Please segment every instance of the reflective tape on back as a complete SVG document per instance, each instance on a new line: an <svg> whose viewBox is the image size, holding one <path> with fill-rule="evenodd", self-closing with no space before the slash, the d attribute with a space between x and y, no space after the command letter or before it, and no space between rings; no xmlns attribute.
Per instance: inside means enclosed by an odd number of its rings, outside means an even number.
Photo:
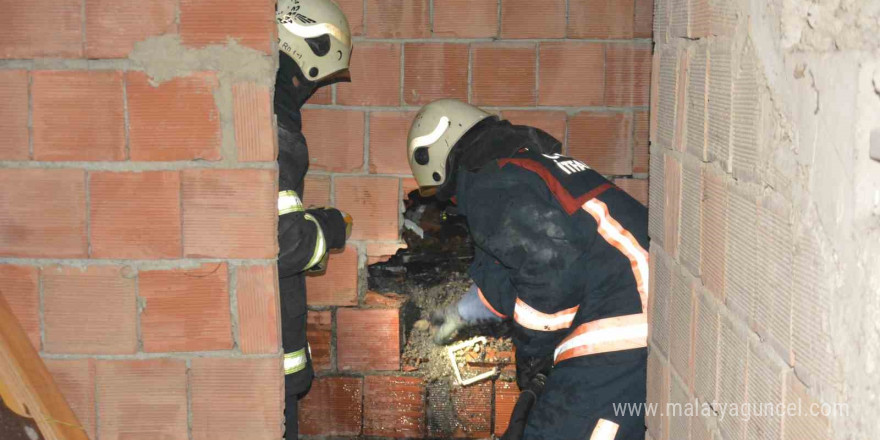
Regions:
<svg viewBox="0 0 880 440"><path fill-rule="evenodd" d="M282 215L293 212L300 212L304 211L304 207L300 198L296 192L291 190L287 190L279 192L278 201L278 215Z"/></svg>
<svg viewBox="0 0 880 440"><path fill-rule="evenodd" d="M631 269L635 278L643 312L647 311L647 301L649 290L649 276L650 268L648 252L643 248L632 234L621 226L610 214L607 205L598 199L593 199L583 204L582 208L592 216L597 223L598 232L608 243L617 249L630 260Z"/></svg>
<svg viewBox="0 0 880 440"><path fill-rule="evenodd" d="M624 228L610 215L607 205L598 199L592 199L582 205L582 209L591 215L597 223L597 230L604 240L623 254L629 261L636 283L636 288L642 308L641 313L601 319L582 324L569 334L557 347L554 353L554 363L575 357L641 348L647 347L648 326L647 321L647 307L649 288L649 254L639 243L631 233Z"/></svg>
<svg viewBox="0 0 880 440"><path fill-rule="evenodd" d="M295 373L301 371L306 367L307 361L305 350L305 348L293 352L284 354L283 360L284 374L286 375Z"/></svg>

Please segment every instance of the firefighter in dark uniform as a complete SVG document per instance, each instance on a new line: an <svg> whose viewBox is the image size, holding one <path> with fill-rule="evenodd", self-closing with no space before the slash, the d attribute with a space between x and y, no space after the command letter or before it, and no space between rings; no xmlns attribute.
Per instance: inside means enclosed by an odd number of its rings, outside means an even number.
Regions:
<svg viewBox="0 0 880 440"><path fill-rule="evenodd" d="M560 143L540 130L508 123L477 108L454 100L440 100L424 106L415 117L408 136L408 159L422 192L455 201L459 212L465 216L476 247L470 273L475 285L458 303L434 314L435 341L447 343L459 329L479 321L513 319L517 362L517 381L522 392L505 438L543 439L642 440L645 435L644 416L615 411L615 404L642 404L646 401L647 305L649 274L646 208L581 161L560 155Z"/></svg>
<svg viewBox="0 0 880 440"><path fill-rule="evenodd" d="M317 88L332 81L333 76L347 69L352 48L348 23L338 6L329 0L280 0L277 6L276 17L278 25L280 55L274 106L278 124L279 209L278 236L279 247L278 266L281 300L282 342L284 353L286 439L297 439L297 401L309 390L313 376L310 354L306 338L307 308L305 282L305 272L324 270L330 250L343 249L351 230L351 218L334 208L305 208L302 202L304 179L309 166L308 149L302 131L301 107Z"/></svg>

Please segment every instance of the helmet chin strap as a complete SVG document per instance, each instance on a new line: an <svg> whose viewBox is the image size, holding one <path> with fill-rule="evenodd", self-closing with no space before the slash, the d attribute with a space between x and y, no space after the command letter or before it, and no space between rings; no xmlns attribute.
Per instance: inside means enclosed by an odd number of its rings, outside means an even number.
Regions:
<svg viewBox="0 0 880 440"><path fill-rule="evenodd" d="M288 129L294 129L298 131L301 129L301 120L300 109L319 87L318 83L306 79L298 65L285 53L281 52L279 60L280 65L277 73L276 84L275 105L280 124L286 125Z"/></svg>

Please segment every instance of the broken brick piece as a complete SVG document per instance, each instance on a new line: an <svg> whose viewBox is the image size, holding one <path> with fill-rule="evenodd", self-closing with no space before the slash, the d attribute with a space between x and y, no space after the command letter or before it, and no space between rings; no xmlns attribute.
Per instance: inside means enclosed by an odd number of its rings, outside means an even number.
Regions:
<svg viewBox="0 0 880 440"><path fill-rule="evenodd" d="M407 300L406 296L401 295L394 293L380 293L372 291L367 291L364 302L365 306L392 308L399 308Z"/></svg>
<svg viewBox="0 0 880 440"><path fill-rule="evenodd" d="M366 376L364 390L364 409L365 413L364 422L364 434L370 436L378 436L400 438L419 438L425 435L425 388L421 378L396 376Z"/></svg>

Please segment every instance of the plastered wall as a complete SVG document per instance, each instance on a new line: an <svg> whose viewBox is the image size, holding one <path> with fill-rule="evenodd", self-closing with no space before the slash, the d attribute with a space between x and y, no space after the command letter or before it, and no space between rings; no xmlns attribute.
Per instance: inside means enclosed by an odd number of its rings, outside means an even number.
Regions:
<svg viewBox="0 0 880 440"><path fill-rule="evenodd" d="M660 0L655 3L655 47L652 89L650 214L652 271L649 403L692 403L711 409L688 418L659 413L647 420L652 439L814 439L877 438L880 432L876 422L878 381L875 372L880 342L877 338L880 240L880 162L868 158L871 135L880 125L879 5L875 2ZM795 412L774 410L756 416L757 407L766 404L800 404ZM752 416L732 415L730 405L748 404Z"/></svg>

